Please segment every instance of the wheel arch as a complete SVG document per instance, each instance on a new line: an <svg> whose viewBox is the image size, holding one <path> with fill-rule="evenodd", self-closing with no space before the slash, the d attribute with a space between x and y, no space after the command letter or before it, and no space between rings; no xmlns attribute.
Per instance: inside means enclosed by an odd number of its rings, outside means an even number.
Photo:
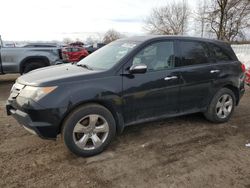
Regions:
<svg viewBox="0 0 250 188"><path fill-rule="evenodd" d="M49 66L50 64L50 63L49 59L45 56L30 56L25 58L21 61L19 69L21 74L24 70L26 64L32 62L40 62L44 64L44 66Z"/></svg>
<svg viewBox="0 0 250 188"><path fill-rule="evenodd" d="M73 106L64 114L62 119L59 125L59 130L58 134L60 134L62 129L63 124L65 120L73 111L81 106L89 105L92 104L96 104L104 107L108 110L110 111L114 118L116 123L116 132L117 134L121 134L123 132L124 128L124 122L122 114L118 112L118 111L110 102L102 100L91 100L87 101L81 102Z"/></svg>
<svg viewBox="0 0 250 188"><path fill-rule="evenodd" d="M223 88L226 88L231 90L234 94L236 98L236 105L240 104L239 103L240 98L239 89L231 84L226 84L228 85L223 86Z"/></svg>

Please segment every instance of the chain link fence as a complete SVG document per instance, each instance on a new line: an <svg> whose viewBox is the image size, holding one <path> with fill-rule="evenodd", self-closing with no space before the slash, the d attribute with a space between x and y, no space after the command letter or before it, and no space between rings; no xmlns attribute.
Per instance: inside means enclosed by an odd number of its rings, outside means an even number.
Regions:
<svg viewBox="0 0 250 188"><path fill-rule="evenodd" d="M239 60L243 63L249 68L250 68L250 44L241 44L239 45L231 45L231 46L236 54Z"/></svg>

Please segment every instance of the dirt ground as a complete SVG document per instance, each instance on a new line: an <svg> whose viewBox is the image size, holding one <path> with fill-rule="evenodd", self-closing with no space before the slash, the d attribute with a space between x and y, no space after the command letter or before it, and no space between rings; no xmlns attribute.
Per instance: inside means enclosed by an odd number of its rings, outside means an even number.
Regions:
<svg viewBox="0 0 250 188"><path fill-rule="evenodd" d="M12 117L7 117L4 108L5 102L9 94L9 91L17 75L12 75L8 76L0 76L0 187L97 187L188 187L192 188L201 187L241 187L250 188L250 148L244 145L250 141L250 89L248 89L239 107L237 107L233 116L229 123L217 125L207 122L201 114L197 114L168 119L164 121L128 127L123 134L117 137L105 152L97 156L89 158L83 158L77 157L69 152L64 146L60 137L56 141L51 141L43 140L27 132L22 128L18 124Z"/></svg>

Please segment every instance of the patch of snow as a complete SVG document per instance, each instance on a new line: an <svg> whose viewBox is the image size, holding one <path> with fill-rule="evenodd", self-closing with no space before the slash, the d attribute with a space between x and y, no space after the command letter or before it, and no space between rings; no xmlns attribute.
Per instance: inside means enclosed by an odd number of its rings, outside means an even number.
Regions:
<svg viewBox="0 0 250 188"><path fill-rule="evenodd" d="M239 60L244 64L246 64L244 65L248 68L246 69L250 69L250 54L240 53L238 54L236 54Z"/></svg>
<svg viewBox="0 0 250 188"><path fill-rule="evenodd" d="M250 69L250 44L243 44L241 45L231 45L231 46L236 54L239 60L246 65L247 68Z"/></svg>

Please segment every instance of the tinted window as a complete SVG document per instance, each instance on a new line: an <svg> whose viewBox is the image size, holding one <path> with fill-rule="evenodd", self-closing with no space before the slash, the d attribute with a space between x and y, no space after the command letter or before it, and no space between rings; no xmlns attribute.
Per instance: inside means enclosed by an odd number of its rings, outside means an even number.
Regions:
<svg viewBox="0 0 250 188"><path fill-rule="evenodd" d="M66 48L67 52L78 52L79 50L79 48Z"/></svg>
<svg viewBox="0 0 250 188"><path fill-rule="evenodd" d="M66 48L67 53L68 52L72 52L72 48Z"/></svg>
<svg viewBox="0 0 250 188"><path fill-rule="evenodd" d="M214 56L217 61L228 61L232 60L231 57L224 52L223 49L220 48L220 47L213 44L210 44L213 56Z"/></svg>
<svg viewBox="0 0 250 188"><path fill-rule="evenodd" d="M182 41L181 43L180 41L181 55L181 60L175 65L178 66L186 66L191 65L204 64L209 62L209 58L208 60L209 54L206 44L201 42L186 41Z"/></svg>
<svg viewBox="0 0 250 188"><path fill-rule="evenodd" d="M72 52L78 52L79 50L79 48L72 48Z"/></svg>
<svg viewBox="0 0 250 188"><path fill-rule="evenodd" d="M167 41L165 42L160 42L152 44L146 47L137 54L133 59L133 65L138 64L146 64L148 68L148 71L153 71L166 69L173 68L174 66L174 46L172 41Z"/></svg>

